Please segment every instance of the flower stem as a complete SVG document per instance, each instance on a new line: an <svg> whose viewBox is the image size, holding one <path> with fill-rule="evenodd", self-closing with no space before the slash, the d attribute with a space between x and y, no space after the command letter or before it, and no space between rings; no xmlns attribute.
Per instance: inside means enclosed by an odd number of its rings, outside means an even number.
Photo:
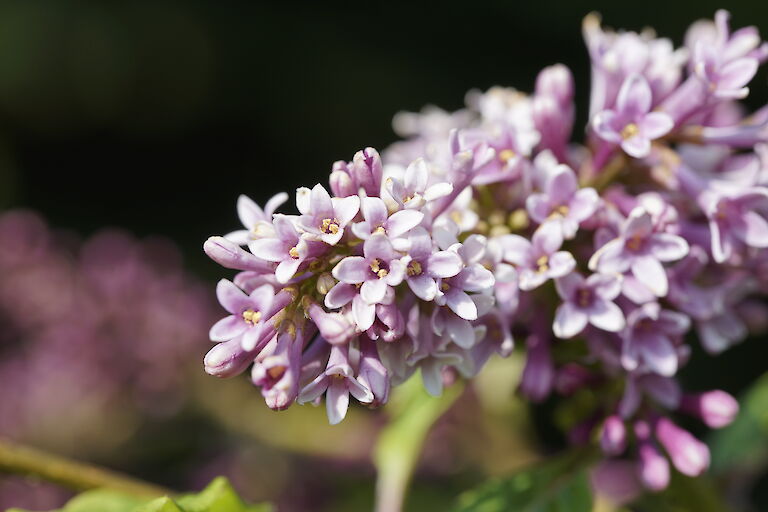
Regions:
<svg viewBox="0 0 768 512"><path fill-rule="evenodd" d="M77 490L85 490L95 488L107 488L142 497L158 497L173 494L171 491L116 472L48 453L33 448L22 446L0 438L0 471L10 473L35 476Z"/></svg>
<svg viewBox="0 0 768 512"><path fill-rule="evenodd" d="M425 392L419 378L414 377L397 389L397 393L390 402L389 408L394 411L392 420L380 433L373 455L375 465L377 469L376 498L375 512L399 512L402 508L408 486L418 461L422 446L431 427L450 407L461 394L465 385L460 381L445 389L441 397L432 397Z"/></svg>

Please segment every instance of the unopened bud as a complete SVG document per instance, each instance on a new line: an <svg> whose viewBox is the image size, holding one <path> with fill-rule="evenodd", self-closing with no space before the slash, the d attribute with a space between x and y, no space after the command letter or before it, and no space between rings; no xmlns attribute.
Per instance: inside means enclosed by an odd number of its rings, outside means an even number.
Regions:
<svg viewBox="0 0 768 512"><path fill-rule="evenodd" d="M316 287L317 291L322 295L326 295L336 284L336 281L330 273L327 272L320 275L317 280Z"/></svg>

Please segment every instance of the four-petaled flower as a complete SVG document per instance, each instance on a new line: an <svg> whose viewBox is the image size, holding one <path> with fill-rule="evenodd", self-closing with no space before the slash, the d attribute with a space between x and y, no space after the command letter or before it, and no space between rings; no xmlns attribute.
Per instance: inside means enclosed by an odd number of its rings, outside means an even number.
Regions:
<svg viewBox="0 0 768 512"><path fill-rule="evenodd" d="M217 296L220 303L230 314L213 325L209 333L211 340L222 342L231 340L242 335L242 345L246 350L251 349L255 345L263 325L263 321L267 320L271 314L271 309L274 298L274 289L269 285L263 285L257 288L249 295L244 292L234 284L226 279L221 279L217 286Z"/></svg>
<svg viewBox="0 0 768 512"><path fill-rule="evenodd" d="M359 196L351 196L340 198L336 197L332 198L322 185L318 184L310 191L307 187L298 188L296 196L296 202L298 210L302 214L299 219L299 223L306 236L320 240L330 245L338 244L344 234L344 228L352 221L359 211L360 201Z"/></svg>
<svg viewBox="0 0 768 512"><path fill-rule="evenodd" d="M601 138L612 143L619 144L626 153L635 158L643 158L649 154L651 146L650 142L665 135L674 127L674 122L668 114L661 112L651 112L652 100L652 92L646 80L640 75L631 75L624 82L617 97L615 109L602 111L595 116L593 126L596 134Z"/></svg>
<svg viewBox="0 0 768 512"><path fill-rule="evenodd" d="M560 338L570 338L581 332L589 323L600 329L611 332L617 332L624 328L625 320L623 312L613 301L621 292L621 279L614 275L594 274L585 279L581 274L574 272L555 280L557 292L564 301L557 309L553 326L554 334Z"/></svg>
<svg viewBox="0 0 768 512"><path fill-rule="evenodd" d="M563 240L560 226L546 222L538 228L530 241L520 235L507 235L500 238L504 253L503 260L517 266L519 277L519 289L526 291L534 289L550 279L561 277L570 273L575 267L575 260L569 252L559 251Z"/></svg>

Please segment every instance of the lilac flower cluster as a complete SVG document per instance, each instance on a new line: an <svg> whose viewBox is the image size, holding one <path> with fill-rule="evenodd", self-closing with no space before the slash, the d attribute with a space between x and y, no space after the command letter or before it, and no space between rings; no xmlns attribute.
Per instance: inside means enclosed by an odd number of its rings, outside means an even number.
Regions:
<svg viewBox="0 0 768 512"><path fill-rule="evenodd" d="M206 342L200 333L214 317L213 306L201 284L181 270L180 257L172 244L161 239L140 241L118 231L103 231L81 243L73 237L51 231L39 216L29 211L11 211L0 214L0 316L3 328L0 334L0 435L61 452L72 452L84 456L123 441L135 429L142 415L165 416L174 412L184 403L189 372L182 371L194 362L195 345L202 351Z"/></svg>
<svg viewBox="0 0 768 512"><path fill-rule="evenodd" d="M509 355L515 338L525 340L528 358L519 388L534 402L555 392L566 396L586 389L600 400L572 429L572 438L588 441L598 429L607 463L628 467L639 487L662 489L669 480L669 459L681 473L697 475L709 465L707 447L669 419L679 412L693 415L712 428L726 425L736 413L737 403L725 392L683 393L674 377L691 355L685 335L693 331L705 350L715 355L743 339L764 308L755 298L768 282L768 116L768 106L748 116L739 102L768 51L754 27L730 31L727 12L718 11L714 22L702 21L691 26L682 49L651 33L604 31L593 14L583 24L592 67L590 119L584 143L571 143L575 109L573 76L563 64L549 67L539 73L533 95L499 87L467 94L467 109L452 114L433 107L419 113L398 113L393 126L404 139L380 154L370 147L332 166L329 190L320 184L296 191L297 216L274 212L289 196L279 193L262 209L243 195L237 205L245 229L207 240L203 249L217 262L240 273L218 284L219 301L230 314L212 327L210 335L218 343L204 359L208 374L229 378L252 366L252 378L272 409L325 399L331 424L343 420L351 396L370 407L385 404L390 389L419 370L427 391L436 395L455 376L473 377L492 354Z"/></svg>

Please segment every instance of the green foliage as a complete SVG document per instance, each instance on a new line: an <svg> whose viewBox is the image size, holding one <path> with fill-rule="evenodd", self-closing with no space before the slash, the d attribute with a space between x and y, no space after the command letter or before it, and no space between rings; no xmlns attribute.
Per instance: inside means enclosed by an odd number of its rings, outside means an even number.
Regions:
<svg viewBox="0 0 768 512"><path fill-rule="evenodd" d="M377 482L377 503L385 502L391 509L400 508L405 491L418 460L425 439L431 427L450 407L463 391L463 384L458 382L444 390L441 397L433 397L424 390L421 379L412 377L394 392L389 404L389 411L393 418L381 432L375 447L373 458L378 473Z"/></svg>
<svg viewBox="0 0 768 512"><path fill-rule="evenodd" d="M703 476L692 478L673 471L670 485L660 493L646 493L634 506L640 512L683 512L687 511L706 512L729 512L730 510L724 502L717 489L709 477Z"/></svg>
<svg viewBox="0 0 768 512"><path fill-rule="evenodd" d="M453 512L502 512L506 511L525 512L591 512L593 504L587 473L587 466L590 459L584 452L574 452L521 471L509 477L489 481L477 488L461 495Z"/></svg>
<svg viewBox="0 0 768 512"><path fill-rule="evenodd" d="M768 463L768 374L764 374L742 397L740 401L740 413L732 424L722 430L713 433L710 440L710 446L712 458L711 470L717 474L723 474L738 467L740 469L753 469L761 467Z"/></svg>
<svg viewBox="0 0 768 512"><path fill-rule="evenodd" d="M270 512L273 508L267 504L255 505L246 505L238 496L227 480L223 477L219 477L211 482L200 494L191 494L173 498L163 497L147 500L128 495L124 493L102 489L87 491L70 500L63 508L56 512ZM26 512L19 509L11 509L6 512Z"/></svg>

